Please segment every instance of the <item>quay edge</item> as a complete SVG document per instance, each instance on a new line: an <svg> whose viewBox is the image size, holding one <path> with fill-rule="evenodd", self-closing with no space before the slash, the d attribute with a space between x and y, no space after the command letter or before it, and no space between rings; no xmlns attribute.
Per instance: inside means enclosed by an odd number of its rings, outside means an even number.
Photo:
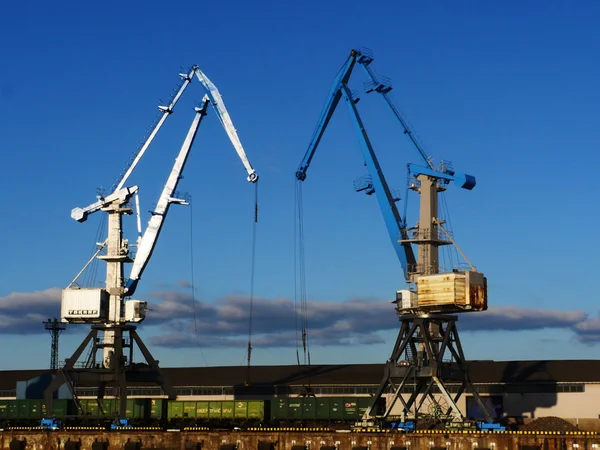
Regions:
<svg viewBox="0 0 600 450"><path fill-rule="evenodd" d="M75 431L12 431L0 431L0 450L113 450L117 449L132 450L154 449L177 450L287 450L300 450L302 445L307 445L307 450L320 450L323 446L328 450L427 450L535 450L587 450L600 449L600 436L595 433L563 435L540 432L533 434L503 433L378 433L304 432L282 431L258 432L158 431L127 431L111 432L91 430Z"/></svg>

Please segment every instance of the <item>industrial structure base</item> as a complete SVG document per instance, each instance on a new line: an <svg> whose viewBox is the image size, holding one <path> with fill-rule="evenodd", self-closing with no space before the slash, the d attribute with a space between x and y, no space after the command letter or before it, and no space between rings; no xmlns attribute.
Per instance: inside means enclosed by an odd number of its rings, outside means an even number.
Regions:
<svg viewBox="0 0 600 450"><path fill-rule="evenodd" d="M387 419L398 399L402 404L402 420L432 417L445 421L463 421L464 417L458 408L457 403L462 394L467 392L473 396L489 422L492 418L470 381L467 366L456 326L457 317L453 315L435 314L431 315L400 315L401 328L390 359L386 363L383 380L376 392L373 403L367 415L371 418ZM384 414L378 414L377 407L381 399L388 397ZM452 384L458 388L453 397L449 392L447 384ZM423 410L427 400L428 410ZM409 395L407 400L402 393Z"/></svg>
<svg viewBox="0 0 600 450"><path fill-rule="evenodd" d="M158 364L142 341L133 325L93 325L90 332L74 353L71 358L67 359L65 365L57 371L56 376L50 385L45 390L45 402L47 411L52 411L52 402L54 394L65 382L69 387L76 405L81 410L81 405L77 398L75 387L83 387L97 388L97 397L99 406L102 412L102 405L100 401L107 393L107 388L110 388L109 396L119 398L119 417L126 418L127 389L131 384L158 385L169 399L175 399L176 395L172 387L163 374ZM138 348L147 363L133 363L134 343ZM107 342L98 337L99 332L114 332L114 342ZM98 353L101 358L105 348L112 348L111 356L105 361L97 362ZM78 362L91 342L91 347L85 361Z"/></svg>

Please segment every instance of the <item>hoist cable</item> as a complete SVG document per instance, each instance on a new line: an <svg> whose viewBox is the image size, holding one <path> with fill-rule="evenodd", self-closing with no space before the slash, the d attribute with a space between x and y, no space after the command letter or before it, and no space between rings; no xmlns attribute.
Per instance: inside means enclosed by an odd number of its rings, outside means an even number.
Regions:
<svg viewBox="0 0 600 450"><path fill-rule="evenodd" d="M197 323L196 306L195 294L194 265L193 239L193 216L191 198L190 200L190 260L190 264L191 272L190 276L191 284L192 310L193 315L194 331L197 336L198 333Z"/></svg>
<svg viewBox="0 0 600 450"><path fill-rule="evenodd" d="M298 284L297 280L298 274L298 258L297 254L298 246L298 224L299 220L298 213L299 209L298 204L299 191L301 187L298 180L296 180L294 203L294 314L295 332L296 352L297 364L300 365L299 347L298 326L298 307L297 303L298 293Z"/></svg>
<svg viewBox="0 0 600 450"><path fill-rule="evenodd" d="M450 212L447 203L445 195L440 194L441 204L443 215L443 219L447 222L447 226L444 227L448 233L453 234L453 229L451 221ZM450 266L449 270L452 270L454 268L460 269L459 267L460 263L460 259L458 251L454 245L451 245L452 249L448 249L448 254L450 261Z"/></svg>
<svg viewBox="0 0 600 450"><path fill-rule="evenodd" d="M190 278L191 282L191 291L192 309L194 329L194 333L198 343L201 357L205 365L209 365L208 364L202 349L200 335L198 329L197 323L196 302L195 292L194 267L194 256L193 233L194 229L193 222L193 217L192 200L190 195L189 203L190 209L190 262L191 274Z"/></svg>
<svg viewBox="0 0 600 450"><path fill-rule="evenodd" d="M310 365L310 349L308 335L308 311L306 299L306 280L305 263L304 240L303 211L302 191L300 182L298 181L297 197L298 215L298 249L299 265L298 270L299 274L300 316L300 320L302 328L301 336L302 338L302 345L304 357L304 363Z"/></svg>
<svg viewBox="0 0 600 450"><path fill-rule="evenodd" d="M247 355L247 382L249 382L249 374L251 361L252 345L252 333L253 311L254 290L255 276L256 254L257 229L258 217L258 181L255 184L254 209L254 215L252 235L251 267L250 293L249 308L249 323Z"/></svg>
<svg viewBox="0 0 600 450"><path fill-rule="evenodd" d="M92 287L96 285L97 279L97 274L99 265L97 259L91 263L89 270L86 274L84 281L84 287ZM103 237L104 231L106 227L106 221L101 219L100 220L97 227L96 236L90 256L90 257L98 251L98 243L103 241Z"/></svg>

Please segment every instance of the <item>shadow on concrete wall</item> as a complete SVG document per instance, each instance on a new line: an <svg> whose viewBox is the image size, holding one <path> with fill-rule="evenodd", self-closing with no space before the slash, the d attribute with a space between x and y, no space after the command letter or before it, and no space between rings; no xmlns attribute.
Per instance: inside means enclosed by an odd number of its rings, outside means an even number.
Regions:
<svg viewBox="0 0 600 450"><path fill-rule="evenodd" d="M505 416L515 418L518 422L524 416L536 418L539 413L538 408L548 408L556 405L558 398L557 388L558 384L551 374L548 361L512 361L507 362L501 380L505 385L505 392L503 405Z"/></svg>

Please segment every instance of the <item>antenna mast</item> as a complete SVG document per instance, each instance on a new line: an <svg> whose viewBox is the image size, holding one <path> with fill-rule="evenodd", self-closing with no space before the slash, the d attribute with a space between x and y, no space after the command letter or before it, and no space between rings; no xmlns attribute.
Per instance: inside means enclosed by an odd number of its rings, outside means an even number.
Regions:
<svg viewBox="0 0 600 450"><path fill-rule="evenodd" d="M45 329L50 332L51 336L51 361L50 368L53 370L58 369L58 360L59 340L59 336L66 328L66 324L61 322L56 318L50 319L42 323L45 325Z"/></svg>

